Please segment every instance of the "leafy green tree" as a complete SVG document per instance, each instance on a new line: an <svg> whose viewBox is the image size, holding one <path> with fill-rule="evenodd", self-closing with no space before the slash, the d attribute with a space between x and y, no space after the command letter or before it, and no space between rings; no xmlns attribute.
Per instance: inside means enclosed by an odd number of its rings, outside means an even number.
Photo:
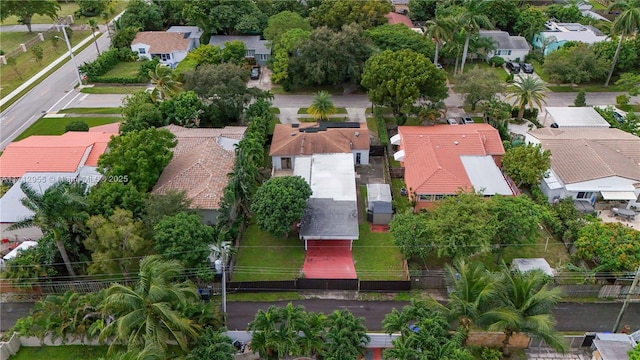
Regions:
<svg viewBox="0 0 640 360"><path fill-rule="evenodd" d="M28 182L23 182L19 185L25 196L21 201L22 205L32 212L31 215L9 226L8 230L22 229L34 226L39 227L46 236L51 236L57 247L69 275L75 278L76 274L68 253L67 248L82 235L82 229L87 218L87 203L86 199L87 187L84 182L71 182L61 181L46 189L42 194L33 189Z"/></svg>
<svg viewBox="0 0 640 360"><path fill-rule="evenodd" d="M251 32L261 32L267 25L267 17L260 10L252 0L205 0L194 2L187 2L183 4L183 15L187 22L195 25L203 29L206 34L217 34L222 33L230 35L237 31L242 33Z"/></svg>
<svg viewBox="0 0 640 360"><path fill-rule="evenodd" d="M539 145L529 144L514 147L506 151L502 159L502 166L505 173L515 181L518 186L527 185L535 185L539 184L547 170L549 170L551 163L550 157L551 153L547 150L543 150Z"/></svg>
<svg viewBox="0 0 640 360"><path fill-rule="evenodd" d="M70 122L65 126L65 132L73 131L78 132L87 132L89 131L89 127L87 123L83 121L79 120L74 121Z"/></svg>
<svg viewBox="0 0 640 360"><path fill-rule="evenodd" d="M326 91L319 91L314 98L312 103L309 107L307 111L315 119L321 121L327 121L329 116L335 114L337 110L333 103L331 99L331 94Z"/></svg>
<svg viewBox="0 0 640 360"><path fill-rule="evenodd" d="M398 51L404 49L409 49L422 54L429 58L433 57L434 51L434 43L420 34L410 29L402 24L385 24L366 31L366 35L373 41L373 44L381 50L387 50Z"/></svg>
<svg viewBox="0 0 640 360"><path fill-rule="evenodd" d="M619 53L615 66L614 73L619 74L627 72L635 72L638 68L637 66L640 54L638 52L639 49L635 46L636 41L628 39L623 41ZM613 60L617 47L617 43L614 41L604 41L596 43L590 45L591 48L598 57L610 62Z"/></svg>
<svg viewBox="0 0 640 360"><path fill-rule="evenodd" d="M608 11L620 11L621 13L616 18L611 29L612 33L619 35L619 41L605 85L607 87L609 83L617 63L623 39L630 36L635 33L640 29L640 1L636 0L621 0L613 3L609 6Z"/></svg>
<svg viewBox="0 0 640 360"><path fill-rule="evenodd" d="M637 345L634 349L629 351L629 360L640 360L640 345Z"/></svg>
<svg viewBox="0 0 640 360"><path fill-rule="evenodd" d="M132 0L128 2L126 10L122 16L118 20L117 28L126 28L130 27L134 28L138 28L144 31L154 31L163 29L162 13L158 5L154 2L146 2L142 0Z"/></svg>
<svg viewBox="0 0 640 360"><path fill-rule="evenodd" d="M271 63L272 74L271 78L273 82L277 84L282 83L290 83L289 71L290 57L295 56L298 49L309 37L310 32L302 29L292 29L281 35L278 43L273 43L272 52Z"/></svg>
<svg viewBox="0 0 640 360"><path fill-rule="evenodd" d="M89 19L88 24L89 25L92 32L92 36L94 41L94 46L95 44L98 55L100 55L100 51L97 43L97 39L94 32L99 31L99 28L95 19Z"/></svg>
<svg viewBox="0 0 640 360"><path fill-rule="evenodd" d="M514 82L506 87L507 99L515 99L519 109L517 118L521 120L524 115L525 107L527 104L531 108L536 105L541 109L543 103L546 104L545 98L548 97L546 93L548 90L544 84L540 79L530 76L517 76Z"/></svg>
<svg viewBox="0 0 640 360"><path fill-rule="evenodd" d="M556 19L558 22L569 23L578 23L582 21L583 16L580 10L576 4L567 5L565 4L555 4L548 6L545 10L545 12L548 17Z"/></svg>
<svg viewBox="0 0 640 360"><path fill-rule="evenodd" d="M457 92L464 94L466 104L471 105L471 111L475 110L478 103L488 101L495 97L499 93L503 93L504 87L502 80L492 70L475 66L468 72L458 75L456 88Z"/></svg>
<svg viewBox="0 0 640 360"><path fill-rule="evenodd" d="M99 215L105 218L111 217L117 208L132 212L133 219L140 220L145 212L145 206L148 196L146 193L138 191L133 185L120 182L114 182L104 181L91 188L88 197L89 209L89 213L93 215Z"/></svg>
<svg viewBox="0 0 640 360"><path fill-rule="evenodd" d="M619 86L628 91L630 96L635 96L640 94L640 74L628 73L624 73L616 83Z"/></svg>
<svg viewBox="0 0 640 360"><path fill-rule="evenodd" d="M421 260L426 266L427 258L435 253L435 245L433 241L433 230L429 228L429 224L425 215L420 213L416 214L411 211L406 211L408 212L396 214L390 222L390 232L396 246L398 246L404 257L410 260Z"/></svg>
<svg viewBox="0 0 640 360"><path fill-rule="evenodd" d="M586 95L584 90L580 90L577 95L575 100L574 101L574 106L577 107L585 107L586 105Z"/></svg>
<svg viewBox="0 0 640 360"><path fill-rule="evenodd" d="M312 193L310 186L304 179L298 176L286 176L273 178L265 182L257 191L251 205L251 211L254 213L256 221L260 229L278 237L288 234L292 227L293 223L301 219L307 206L306 202Z"/></svg>
<svg viewBox="0 0 640 360"><path fill-rule="evenodd" d="M484 120L499 131L502 140L511 140L511 136L508 129L508 121L511 117L512 105L506 102L496 99L491 99L484 104Z"/></svg>
<svg viewBox="0 0 640 360"><path fill-rule="evenodd" d="M136 130L143 130L152 127L160 127L168 124L163 118L162 114L148 92L144 91L139 91L128 95L123 100L123 105L121 106L123 121L120 126L120 132L123 134Z"/></svg>
<svg viewBox="0 0 640 360"><path fill-rule="evenodd" d="M130 27L118 28L117 32L113 35L112 40L112 47L119 49L130 49L131 44L140 28L138 27L132 26Z"/></svg>
<svg viewBox="0 0 640 360"><path fill-rule="evenodd" d="M367 350L366 346L370 340L364 322L364 318L356 318L348 309L336 310L327 316L325 324L326 329L325 336L326 340L322 358L336 360L344 360L353 359L364 356Z"/></svg>
<svg viewBox="0 0 640 360"><path fill-rule="evenodd" d="M565 83L578 84L582 82L595 80L604 78L608 63L605 59L598 57L590 46L581 43L570 47L564 46L546 56L544 72L554 81Z"/></svg>
<svg viewBox="0 0 640 360"><path fill-rule="evenodd" d="M490 29L494 27L491 21L486 15L482 13L482 7L485 0L465 0L463 3L464 10L456 19L457 24L466 32L465 40L462 57L462 61L460 69L460 73L463 73L468 53L470 38L478 33L480 29Z"/></svg>
<svg viewBox="0 0 640 360"><path fill-rule="evenodd" d="M264 38L270 41L273 49L275 45L279 43L282 35L293 29L300 29L311 33L312 29L307 19L303 18L300 14L290 11L283 11L270 17L268 21L268 25L263 34Z"/></svg>
<svg viewBox="0 0 640 360"><path fill-rule="evenodd" d="M511 32L517 20L520 11L518 3L510 0L493 0L491 1L487 1L482 4L480 11L490 19L494 21L497 28L504 31Z"/></svg>
<svg viewBox="0 0 640 360"><path fill-rule="evenodd" d="M448 97L446 83L446 76L444 72L437 69L433 63L423 55L410 50L392 51L388 50L371 56L366 62L361 84L368 89L369 98L376 104L388 106L392 109L394 116L404 118L407 109L419 99L425 99L435 103ZM400 118L399 125L403 124Z"/></svg>
<svg viewBox="0 0 640 360"><path fill-rule="evenodd" d="M347 24L355 23L365 29L370 28L387 23L385 15L392 11L392 5L386 2L373 0L347 0L341 1L323 0L318 7L312 8L309 17L310 24L317 28L325 26L337 31Z"/></svg>
<svg viewBox="0 0 640 360"><path fill-rule="evenodd" d="M44 52L41 46L37 45L36 45L31 48L31 51L37 64L40 65L41 65L44 54Z"/></svg>
<svg viewBox="0 0 640 360"><path fill-rule="evenodd" d="M179 280L183 275L183 266L177 261L166 261L157 256L148 256L141 261L139 279L133 287L129 287L116 283L106 290L106 296L102 304L104 313L114 316L115 320L106 326L99 336L101 340L112 336L114 340L109 348L110 354L116 344L127 344L127 351L134 354L142 349L153 350L161 359L166 351L168 340L175 341L184 351L188 351L188 342L197 339L201 332L201 326L186 316L183 310L185 304L199 302L197 289L192 283Z"/></svg>
<svg viewBox="0 0 640 360"><path fill-rule="evenodd" d="M640 266L640 234L637 230L626 227L619 223L607 223L593 222L585 225L579 232L579 236L575 243L577 251L577 255L586 260L592 261L601 266L603 271L631 271Z"/></svg>
<svg viewBox="0 0 640 360"><path fill-rule="evenodd" d="M18 17L18 22L27 26L28 32L32 32L31 22L33 14L34 15L48 16L51 20L55 20L57 16L57 11L61 8L58 2L50 0L24 0L20 1L3 1L0 5L0 21L3 21L9 17L14 16Z"/></svg>
<svg viewBox="0 0 640 360"><path fill-rule="evenodd" d="M195 211L191 207L191 200L187 198L185 191L169 191L163 194L151 194L146 200L144 206L144 214L142 219L146 227L152 232L156 225L161 222L164 218L169 217L183 213L195 214Z"/></svg>
<svg viewBox="0 0 640 360"><path fill-rule="evenodd" d="M139 220L135 220L131 211L116 208L112 215L107 219L99 215L91 217L87 222L87 227L91 230L91 234L84 242L87 249L91 251L93 263L89 266L89 274L112 274L120 272L126 280L130 280L130 274L137 272L139 264L139 257L147 255L151 246L151 242L143 237L144 233L143 223Z"/></svg>
<svg viewBox="0 0 640 360"><path fill-rule="evenodd" d="M435 48L433 64L437 64L439 60L439 50L445 42L452 37L453 30L455 26L455 21L451 18L443 18L439 19L435 19L427 21L424 26L425 33L425 37L430 37L435 44Z"/></svg>
<svg viewBox="0 0 640 360"><path fill-rule="evenodd" d="M173 155L171 150L176 144L175 136L165 129L158 130L153 128L130 132L120 136L112 138L108 145L110 150L101 156L98 163L98 170L108 178L119 182L130 183L140 191L145 192L149 190L154 186L163 170L170 161Z"/></svg>
<svg viewBox="0 0 640 360"><path fill-rule="evenodd" d="M548 19L548 18L542 11L530 5L520 11L515 24L514 25L514 30L517 34L526 38L527 40L532 41L533 37L541 31L545 29L544 25Z"/></svg>
<svg viewBox="0 0 640 360"><path fill-rule="evenodd" d="M74 2L78 5L80 14L85 17L92 17L98 15L102 13L106 10L110 0L77 0Z"/></svg>
<svg viewBox="0 0 640 360"><path fill-rule="evenodd" d="M409 16L411 20L418 21L422 21L429 20L435 17L436 12L437 2L429 0L410 0L408 4L409 12Z"/></svg>
<svg viewBox="0 0 640 360"><path fill-rule="evenodd" d="M189 128L198 127L205 108L204 105L196 93L192 91L184 91L179 93L174 97L161 103L159 107L163 117L167 122Z"/></svg>
<svg viewBox="0 0 640 360"><path fill-rule="evenodd" d="M549 280L548 275L539 270L523 272L512 272L505 264L500 281L500 290L501 294L499 303L502 307L495 309L492 313L493 319L487 329L494 331L503 331L505 335L502 348L503 356L510 357L509 343L512 336L518 333L526 333L535 335L544 340L550 347L563 352L567 349L563 336L554 329L555 320L551 312L561 297L559 289L550 289L546 286Z"/></svg>
<svg viewBox="0 0 640 360"><path fill-rule="evenodd" d="M213 228L202 223L202 218L197 215L193 215L185 213L180 213L175 215L163 218L154 228L154 240L155 248L165 259L178 260L188 269L198 268L205 263L210 253L209 244L213 243L216 235Z"/></svg>
<svg viewBox="0 0 640 360"><path fill-rule="evenodd" d="M231 63L237 65L241 65L246 63L246 54L247 50L246 46L243 42L238 40L233 40L235 41L225 42L224 47L221 51L222 62L227 63Z"/></svg>
<svg viewBox="0 0 640 360"><path fill-rule="evenodd" d="M3 278L11 280L14 285L20 288L33 288L34 285L40 283L50 277L54 277L58 273L54 265L57 261L54 253L58 252L55 241L51 235L46 235L38 240L38 246L20 251L15 258L5 261L5 267L3 271Z"/></svg>
<svg viewBox="0 0 640 360"><path fill-rule="evenodd" d="M213 360L233 360L237 350L232 344L232 339L227 336L225 327L216 330L209 326L199 337L187 356L187 360L200 360L204 359Z"/></svg>
<svg viewBox="0 0 640 360"><path fill-rule="evenodd" d="M181 84L173 73L172 69L161 64L157 64L154 71L150 70L148 74L151 80L151 83L154 87L150 95L152 100L156 102L168 99L178 94L181 90Z"/></svg>

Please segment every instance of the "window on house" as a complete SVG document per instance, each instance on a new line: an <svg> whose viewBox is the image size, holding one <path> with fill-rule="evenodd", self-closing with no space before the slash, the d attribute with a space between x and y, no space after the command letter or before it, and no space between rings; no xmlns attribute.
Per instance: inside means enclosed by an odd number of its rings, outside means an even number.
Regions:
<svg viewBox="0 0 640 360"><path fill-rule="evenodd" d="M166 61L171 60L171 54L160 54L160 58L162 61Z"/></svg>
<svg viewBox="0 0 640 360"><path fill-rule="evenodd" d="M418 197L420 201L432 201L432 195L430 194L420 194Z"/></svg>
<svg viewBox="0 0 640 360"><path fill-rule="evenodd" d="M146 54L146 52L145 48L138 48L138 53L141 54Z"/></svg>
<svg viewBox="0 0 640 360"><path fill-rule="evenodd" d="M438 195L434 195L434 201L443 200L445 197L445 195L440 194Z"/></svg>
<svg viewBox="0 0 640 360"><path fill-rule="evenodd" d="M588 200L592 198L593 194L593 192L578 192L576 199L586 199Z"/></svg>

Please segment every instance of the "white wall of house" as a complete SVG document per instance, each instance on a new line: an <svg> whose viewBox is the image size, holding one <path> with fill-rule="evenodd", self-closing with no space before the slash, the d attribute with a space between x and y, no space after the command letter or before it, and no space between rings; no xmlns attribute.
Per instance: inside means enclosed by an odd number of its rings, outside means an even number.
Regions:
<svg viewBox="0 0 640 360"><path fill-rule="evenodd" d="M151 55L149 52L150 46L146 44L138 43L136 43L131 45L131 50L136 53L137 53L140 58L145 58L151 60Z"/></svg>
<svg viewBox="0 0 640 360"><path fill-rule="evenodd" d="M637 197L640 196L640 188L635 188L633 184L638 181L616 176L612 176L604 178L570 184L563 184L560 179L557 179L561 187L550 188L544 178L541 184L541 190L547 197L549 202L552 203L556 200L570 197L578 201L587 201L593 204L594 199L599 197L601 191L616 192L614 191L624 192L633 191ZM636 201L631 200L627 206L636 205Z"/></svg>
<svg viewBox="0 0 640 360"><path fill-rule="evenodd" d="M174 64L178 64L181 61L186 57L188 52L186 51L174 51L171 53L172 59Z"/></svg>
<svg viewBox="0 0 640 360"><path fill-rule="evenodd" d="M275 171L282 170L292 170L295 162L296 156L272 156L272 165ZM365 150L352 150L354 164L369 165L369 149ZM289 163L288 159L283 162L283 159L290 158L290 167L287 169L282 166ZM297 156L300 157L310 157L307 155L303 156ZM358 164L358 155L360 157L360 161Z"/></svg>
<svg viewBox="0 0 640 360"><path fill-rule="evenodd" d="M498 56L502 58L506 61L515 61L517 60L521 62L525 62L525 56L529 53L529 49L523 50L502 49L498 49L494 52L488 52L486 59L487 61L494 56Z"/></svg>
<svg viewBox="0 0 640 360"><path fill-rule="evenodd" d="M368 149L366 150L352 150L352 152L354 156L354 164L359 165L368 165L369 163L369 151ZM358 162L358 157L360 158Z"/></svg>

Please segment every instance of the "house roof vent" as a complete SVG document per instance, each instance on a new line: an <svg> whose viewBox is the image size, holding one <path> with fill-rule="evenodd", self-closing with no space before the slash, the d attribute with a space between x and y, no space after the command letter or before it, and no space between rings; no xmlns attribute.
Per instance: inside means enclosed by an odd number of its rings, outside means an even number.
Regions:
<svg viewBox="0 0 640 360"><path fill-rule="evenodd" d="M359 137L360 133L356 131L354 134L355 137Z"/></svg>
<svg viewBox="0 0 640 360"><path fill-rule="evenodd" d="M291 136L295 136L296 134L297 133L293 132L292 131Z"/></svg>
<svg viewBox="0 0 640 360"><path fill-rule="evenodd" d="M460 143L458 141L454 141L454 144L457 145Z"/></svg>
<svg viewBox="0 0 640 360"><path fill-rule="evenodd" d="M299 128L299 125L301 124L295 123L290 125L292 126L290 127L295 128Z"/></svg>

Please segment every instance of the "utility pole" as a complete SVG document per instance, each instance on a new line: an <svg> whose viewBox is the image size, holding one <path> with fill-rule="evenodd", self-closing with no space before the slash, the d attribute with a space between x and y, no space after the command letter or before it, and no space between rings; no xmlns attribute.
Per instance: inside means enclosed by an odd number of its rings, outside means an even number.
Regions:
<svg viewBox="0 0 640 360"><path fill-rule="evenodd" d="M619 313L612 331L615 334L618 330L622 317L628 306L632 296L635 292L635 289L640 279L640 267L638 267L635 274L634 279L625 299L622 307Z"/></svg>
<svg viewBox="0 0 640 360"><path fill-rule="evenodd" d="M63 35L69 51L71 60L72 60L74 66L77 79L78 83L78 86L82 86L82 82L77 64L74 56L70 42L65 29L66 29L66 25L59 25L62 29Z"/></svg>

